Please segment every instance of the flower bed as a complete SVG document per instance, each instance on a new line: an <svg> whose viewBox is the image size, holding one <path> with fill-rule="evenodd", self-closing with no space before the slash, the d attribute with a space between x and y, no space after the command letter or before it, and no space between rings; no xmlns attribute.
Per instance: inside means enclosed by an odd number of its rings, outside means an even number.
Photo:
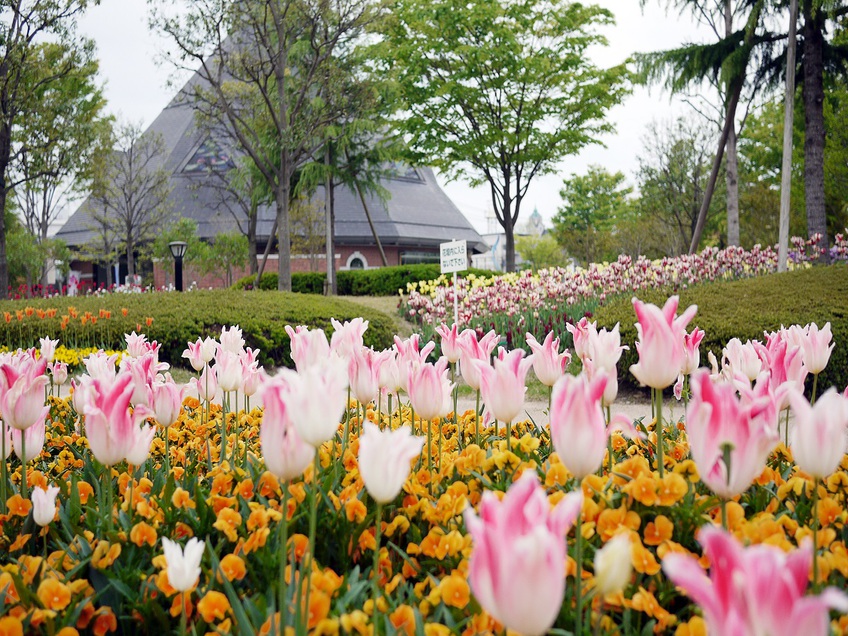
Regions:
<svg viewBox="0 0 848 636"><path fill-rule="evenodd" d="M776 362L754 383L738 378L745 356L731 356L716 378L695 370L682 394L692 399L686 420L667 423L647 412L634 422L612 421L630 436L608 432L601 410L609 376L563 376L554 383L550 430L524 421L500 427L492 418L513 410L531 361L517 351L474 365L480 372L487 415L450 413L447 361L424 364L429 348L399 339L389 355L362 349L363 323L338 325L331 343L317 330L290 330L298 370L260 381L265 411L229 397L224 406L189 398L177 402L166 378L156 378L156 347L135 336L117 374L94 359L71 399L51 398L43 445L23 470L17 457L10 459L0 531L0 631L12 634L138 633L279 634L280 608L288 628L314 634L500 634L504 624L526 634L571 632L704 634L706 619L715 634L764 628L768 633L848 634L848 615L827 615L829 606L847 610L845 595L826 586L845 589L848 566L845 531L848 458L844 454L844 421L823 454L835 462L827 475L809 467L810 447L777 441L780 400L791 392L784 382L802 368L819 374L828 338L812 327L773 337L784 346L782 360L799 359L789 371ZM210 393L209 382L254 394L255 359L236 330L224 330L219 342L197 341L184 354L201 374L195 389ZM4 420L18 428L31 413L14 410L28 386L43 391L43 364L22 353L2 359L6 398L0 400ZM674 309L638 306L642 354L636 373L647 382L664 382L647 357L665 328L676 343L692 313L674 319ZM791 397L797 426L848 414L848 398L819 389L815 408L796 392ZM618 347L599 348L586 322L577 347L588 374ZM405 383L412 404L384 399L370 402L366 394ZM657 358L678 371L686 356L673 345ZM532 360L539 363L550 353L562 374L557 343L547 340ZM716 586L734 586L733 594L713 598L705 576L708 566ZM380 431L397 431L380 451L372 450ZM413 439L413 459L390 459ZM41 491L55 483L58 501L43 502ZM344 397L346 383L361 402ZM708 445L733 439L733 448ZM818 539L814 569L811 539ZM334 368L336 354L349 362Z"/></svg>
<svg viewBox="0 0 848 636"><path fill-rule="evenodd" d="M700 253L656 260L621 256L613 263L593 264L587 269L570 270L562 268L542 269L535 273L529 270L487 278L472 275L459 277L457 288L460 325L477 329L481 334L491 328L499 332L509 346L526 348L523 335L529 331L539 340L550 330L562 336L566 334L565 325L592 313L609 298L623 293L632 294L645 290L660 289L667 295L706 282L724 281L763 275L777 271L777 249L757 245L749 251L738 247L706 248ZM451 276L441 276L435 280L407 285L407 296L402 299L402 315L419 325L425 338L432 338L432 330L442 322L453 323L454 292ZM818 256L817 241L793 237L790 268L804 267ZM837 234L831 253L832 262L848 261L848 235Z"/></svg>

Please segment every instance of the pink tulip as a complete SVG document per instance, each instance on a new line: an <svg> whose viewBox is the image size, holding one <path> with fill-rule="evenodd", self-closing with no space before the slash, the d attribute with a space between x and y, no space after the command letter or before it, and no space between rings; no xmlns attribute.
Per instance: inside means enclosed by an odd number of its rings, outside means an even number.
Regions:
<svg viewBox="0 0 848 636"><path fill-rule="evenodd" d="M827 322L824 327L820 330L816 324L812 323L806 326L804 330L804 337L801 342L803 350L804 364L807 368L809 373L818 374L824 370L828 363L830 356L835 344L831 344L832 336L830 322Z"/></svg>
<svg viewBox="0 0 848 636"><path fill-rule="evenodd" d="M11 429L12 444L16 455L21 459L22 463L26 464L40 456L44 445L46 429L45 421L43 420L23 431L16 429ZM22 436L26 435L26 456L22 458Z"/></svg>
<svg viewBox="0 0 848 636"><path fill-rule="evenodd" d="M303 325L293 328L286 324L285 329L290 339L291 356L297 370L302 371L325 360L330 354L330 346L325 333L322 329L310 329Z"/></svg>
<svg viewBox="0 0 848 636"><path fill-rule="evenodd" d="M742 388L741 398L737 398L738 387L730 383L713 383L708 373L704 370L692 374L692 395L686 415L686 425L691 455L697 466L702 481L719 496L728 499L745 491L765 467L766 460L779 441L777 430L777 410L773 395L768 391L767 378L763 374L754 390ZM729 464L725 462L725 447L729 447Z"/></svg>
<svg viewBox="0 0 848 636"><path fill-rule="evenodd" d="M430 341L422 347L420 345L420 338L417 333L404 340L395 335L393 349L396 351L398 360L400 364L412 365L426 362L429 355L435 348L435 342Z"/></svg>
<svg viewBox="0 0 848 636"><path fill-rule="evenodd" d="M583 495L580 489L567 495L552 509L534 471L527 470L514 482L501 501L492 491L486 491L481 498L478 517L470 507L464 511L465 524L474 541L469 566L469 581L473 592L481 607L506 628L528 636L539 636L546 633L558 616L565 593L566 534L582 509Z"/></svg>
<svg viewBox="0 0 848 636"><path fill-rule="evenodd" d="M408 366L415 366L405 364L400 361L397 351L393 348L387 352L379 371L379 384L381 389L385 389L391 393L397 395L400 390L405 390L408 383Z"/></svg>
<svg viewBox="0 0 848 636"><path fill-rule="evenodd" d="M771 636L824 636L829 633L829 609L848 612L848 595L832 586L816 596L805 596L813 555L812 546L809 542L788 554L778 547L766 544L755 545L745 548L730 534L714 526L705 526L698 532L698 539L711 563L709 578L695 557L687 554L669 553L663 558L662 567L669 579L682 588L702 609L709 633L730 636L766 635Z"/></svg>
<svg viewBox="0 0 848 636"><path fill-rule="evenodd" d="M330 342L330 349L336 352L342 358L347 359L356 351L363 347L363 336L368 327L368 321L360 317L343 323L331 318L331 323L334 330Z"/></svg>
<svg viewBox="0 0 848 636"><path fill-rule="evenodd" d="M344 362L336 356L331 356L301 372L297 373L287 370L281 373L281 377L288 385L288 392L285 398L290 413L295 414L292 419L298 436L306 443L315 448L334 437L347 404L347 387L348 377Z"/></svg>
<svg viewBox="0 0 848 636"><path fill-rule="evenodd" d="M159 381L154 382L152 389L152 409L158 424L166 428L169 427L178 420L182 410L182 405L184 389L176 385L176 384L170 377L168 381L163 382Z"/></svg>
<svg viewBox="0 0 848 636"><path fill-rule="evenodd" d="M147 353L151 352L151 347L149 342L148 344L146 335L133 332L130 334L125 334L124 337L127 344L126 353L129 356L133 358L139 358ZM158 353L158 344L156 347Z"/></svg>
<svg viewBox="0 0 848 636"><path fill-rule="evenodd" d="M393 501L399 494L410 472L410 462L421 453L425 440L421 437L412 436L409 428L403 427L396 430L387 429L382 431L375 425L366 421L364 425L364 433L359 441L359 471L367 491L376 502L383 504Z"/></svg>
<svg viewBox="0 0 848 636"><path fill-rule="evenodd" d="M134 389L132 376L128 373L121 373L112 381L101 379L92 380L84 394L86 401L84 407L86 436L92 453L99 462L107 466L112 466L125 459L137 442L141 422L153 414L141 405L131 410L130 403Z"/></svg>
<svg viewBox="0 0 848 636"><path fill-rule="evenodd" d="M500 338L492 329L478 340L476 332L468 328L461 333L459 345L461 350L461 369L462 375L467 384L474 390L481 390L481 375L479 369L473 361L477 360L488 364L492 353Z"/></svg>
<svg viewBox="0 0 848 636"><path fill-rule="evenodd" d="M49 412L49 407L45 405L45 388L49 380L44 374L47 363L46 359L36 360L29 351L14 356L12 364L7 363L0 365L0 386L4 389L0 406L3 421L9 426L18 430L24 430L38 423L43 422Z"/></svg>
<svg viewBox="0 0 848 636"><path fill-rule="evenodd" d="M238 353L221 348L218 352L213 367L217 378L217 382L222 391L227 392L239 390L243 382L242 367Z"/></svg>
<svg viewBox="0 0 848 636"><path fill-rule="evenodd" d="M763 369L762 362L759 355L757 344L749 340L744 344L737 338L732 338L723 349L722 356L722 366L729 369L727 375L732 378L738 375L745 377L751 382L755 380Z"/></svg>
<svg viewBox="0 0 848 636"><path fill-rule="evenodd" d="M118 353L107 356L104 352L100 351L86 357L83 361L85 367L88 375L93 379L115 379L117 372L117 364L119 357Z"/></svg>
<svg viewBox="0 0 848 636"><path fill-rule="evenodd" d="M50 486L46 489L39 487L32 489L31 498L33 506L33 519L38 525L43 527L49 525L55 517L57 508L56 503L56 498L59 492L59 488L55 486Z"/></svg>
<svg viewBox="0 0 848 636"><path fill-rule="evenodd" d="M823 479L835 472L843 459L848 446L848 398L838 393L835 388L831 388L818 398L813 407L800 392L794 391L790 392L789 399L795 418L791 444L793 459L800 468L814 477Z"/></svg>
<svg viewBox="0 0 848 636"><path fill-rule="evenodd" d="M242 336L242 329L238 326L232 326L228 328L224 327L219 339L220 343L220 349L238 355L243 351L245 342Z"/></svg>
<svg viewBox="0 0 848 636"><path fill-rule="evenodd" d="M449 328L444 323L435 329L441 338L441 348L442 354L451 364L455 364L460 359L461 351L459 344L459 333L457 324L455 323Z"/></svg>
<svg viewBox="0 0 848 636"><path fill-rule="evenodd" d="M209 338L205 339L213 343L211 350L204 347L204 342L199 337L195 343L187 343L187 349L182 352L182 357L188 359L190 364L194 370L198 372L202 370L206 365L214 356L214 342Z"/></svg>
<svg viewBox="0 0 848 636"><path fill-rule="evenodd" d="M571 358L568 349L559 354L560 338L554 339L554 332L549 332L541 345L531 333L526 334L526 341L532 351L533 369L536 376L542 384L552 387L565 372Z"/></svg>
<svg viewBox="0 0 848 636"><path fill-rule="evenodd" d="M566 328L572 335L574 353L581 361L588 351L588 334L591 327L595 327L595 323L589 323L588 319L584 316L576 324L567 324Z"/></svg>
<svg viewBox="0 0 848 636"><path fill-rule="evenodd" d="M435 365L427 363L412 366L409 370L408 391L410 402L417 416L424 420L430 420L436 417L446 416L451 410L451 395L454 387L447 378L447 367L448 361L446 357L442 357Z"/></svg>
<svg viewBox="0 0 848 636"><path fill-rule="evenodd" d="M68 375L68 364L61 362L53 362L49 367L53 379L53 383L58 386L62 385L67 381Z"/></svg>
<svg viewBox="0 0 848 636"><path fill-rule="evenodd" d="M658 389L662 389L671 385L675 382L684 360L683 339L686 327L696 313L697 306L690 306L680 317L675 317L679 300L678 296L671 296L661 309L652 304L644 303L633 297L633 303L638 319L636 326L639 338L636 344L640 362L630 367L631 372L642 385Z"/></svg>
<svg viewBox="0 0 848 636"><path fill-rule="evenodd" d="M705 335L704 331L696 327L692 332L684 334L684 363L681 369L681 373L685 375L691 375L700 365L700 356L699 347Z"/></svg>
<svg viewBox="0 0 848 636"><path fill-rule="evenodd" d="M551 408L551 435L554 448L563 463L573 475L579 479L597 471L601 466L607 447L607 440L613 429L619 428L632 438L636 437L637 433L632 423L625 417L616 417L615 424L608 431L603 413L601 402L609 377L601 370L591 381L583 374L576 376L564 375L553 388Z"/></svg>
<svg viewBox="0 0 848 636"><path fill-rule="evenodd" d="M506 354L502 348L500 356L493 361L493 366L481 361L474 361L481 375L481 393L484 402L496 420L504 422L512 422L521 412L523 408L526 389L525 383L526 375L533 362L533 355L524 358L524 350L516 349Z"/></svg>
<svg viewBox="0 0 848 636"><path fill-rule="evenodd" d="M56 347L59 341L48 338L40 338L40 354L48 363L53 362L55 355Z"/></svg>
<svg viewBox="0 0 848 636"><path fill-rule="evenodd" d="M389 354L385 352L376 352L370 348L360 347L359 349L352 351L348 358L348 379L353 396L361 403L365 404L377 398L380 386L380 367Z"/></svg>
<svg viewBox="0 0 848 636"><path fill-rule="evenodd" d="M209 402L216 396L218 384L217 381L217 376L214 369L209 366L205 366L199 378L192 378L189 383L196 391L200 400Z"/></svg>
<svg viewBox="0 0 848 636"><path fill-rule="evenodd" d="M147 423L142 426L135 426L131 429L132 436L129 442L125 457L128 464L135 466L143 465L149 456L150 448L156 433L156 429Z"/></svg>
<svg viewBox="0 0 848 636"><path fill-rule="evenodd" d="M767 345L757 344L758 353L764 365L769 370L769 380L772 391L778 400L778 409L783 410L789 407L788 394L793 388L802 391L808 371L803 362L803 353L801 347L793 344L785 337L786 331L782 331L766 335Z"/></svg>
<svg viewBox="0 0 848 636"><path fill-rule="evenodd" d="M615 374L617 364L624 350L630 348L621 344L619 326L617 322L612 331L607 331L605 327L598 331L593 323L589 323L587 330L584 354L581 359L591 359L596 369L602 369L611 375Z"/></svg>
<svg viewBox="0 0 848 636"><path fill-rule="evenodd" d="M149 406L151 398L152 386L156 378L158 364L156 355L151 352L143 353L139 358L127 357L121 359L120 370L125 373L129 373L133 379L134 389L131 400L134 405L140 405Z"/></svg>
<svg viewBox="0 0 848 636"><path fill-rule="evenodd" d="M264 384L261 391L264 409L260 430L260 443L267 469L281 480L290 480L300 476L314 458L316 452L314 448L302 440L297 433L293 421L299 414L291 412L286 402L289 386L283 378L273 378Z"/></svg>
<svg viewBox="0 0 848 636"><path fill-rule="evenodd" d="M242 391L246 397L250 397L257 393L261 386L266 374L264 368L254 365L246 367L242 362L242 374L243 378Z"/></svg>

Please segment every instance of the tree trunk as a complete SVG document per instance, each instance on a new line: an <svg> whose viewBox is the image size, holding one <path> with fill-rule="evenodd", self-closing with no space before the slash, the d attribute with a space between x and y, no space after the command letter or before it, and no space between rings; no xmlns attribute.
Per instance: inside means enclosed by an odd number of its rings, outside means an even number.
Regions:
<svg viewBox="0 0 848 636"><path fill-rule="evenodd" d="M735 121L731 121L731 125L726 146L727 160L726 164L727 208L727 241L728 245L736 246L740 245L739 214L738 165L737 140L735 125ZM733 30L732 17L732 0L725 0L724 12L726 37L732 35ZM731 87L728 83L728 92Z"/></svg>
<svg viewBox="0 0 848 636"><path fill-rule="evenodd" d="M278 291L291 291L292 287L291 276L291 243L290 234L289 201L290 179L286 175L276 189L277 232L278 236L278 252L279 256L278 267Z"/></svg>
<svg viewBox="0 0 848 636"><path fill-rule="evenodd" d="M515 244L514 239L514 231L512 219L509 209L505 209L503 213L504 217L503 227L505 235L505 255L506 259L505 268L507 272L514 272L516 269Z"/></svg>
<svg viewBox="0 0 848 636"><path fill-rule="evenodd" d="M325 239L326 261L326 283L325 294L332 296L337 295L337 286L335 273L334 244L334 217L333 180L328 169L328 175L325 181ZM325 164L328 168L331 164L331 150L329 144L325 147Z"/></svg>
<svg viewBox="0 0 848 636"><path fill-rule="evenodd" d="M791 183L795 82L795 68L797 37L796 31L798 8L798 0L791 0L789 32L787 50L783 144L779 226L778 257L778 271L783 272L787 270L788 250Z"/></svg>
<svg viewBox="0 0 848 636"><path fill-rule="evenodd" d="M9 277L6 243L6 227L5 218L6 202L8 194L7 181L7 175L11 154L11 126L5 120L0 126L0 299L8 299ZM4 93L0 98L0 103L5 107L7 99ZM0 67L0 77L4 77L7 71L4 67Z"/></svg>
<svg viewBox="0 0 848 636"><path fill-rule="evenodd" d="M727 157L726 166L727 210L727 244L733 246L740 245L739 195L738 182L738 166L737 139L735 129L735 125L732 121L728 137L726 148Z"/></svg>
<svg viewBox="0 0 848 636"><path fill-rule="evenodd" d="M820 245L825 251L820 260L827 261L829 242L827 231L824 188L824 155L825 135L823 109L824 93L823 82L824 10L812 0L804 0L804 82L803 91L805 115L805 192L808 235L821 234L822 238Z"/></svg>
<svg viewBox="0 0 848 636"><path fill-rule="evenodd" d="M735 81L726 110L724 126L703 199L689 249L690 254L697 251L702 236L708 210L710 206L729 133L734 120L736 110L744 82L744 77L740 77Z"/></svg>
<svg viewBox="0 0 848 636"><path fill-rule="evenodd" d="M250 275L256 275L258 268L258 256L256 242L256 231L258 220L258 207L255 203L251 203L253 208L252 213L248 219L248 233L247 233L249 252Z"/></svg>
<svg viewBox="0 0 848 636"><path fill-rule="evenodd" d="M128 238L126 244L127 267L128 273L127 271L128 280L132 281L135 274L135 267L133 249L133 245L132 241Z"/></svg>

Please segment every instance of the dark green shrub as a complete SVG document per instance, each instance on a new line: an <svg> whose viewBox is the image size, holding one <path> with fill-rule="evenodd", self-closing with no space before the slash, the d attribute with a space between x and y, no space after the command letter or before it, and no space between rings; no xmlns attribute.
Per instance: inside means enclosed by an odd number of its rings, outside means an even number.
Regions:
<svg viewBox="0 0 848 636"><path fill-rule="evenodd" d="M347 270L337 272L337 284L339 296L388 296L395 295L402 289L405 293L407 283L431 280L440 277L440 267L437 263L395 266L366 270ZM326 272L301 272L292 274L292 290L296 292L316 294L323 294ZM263 290L276 290L278 277L274 271L262 275L259 287ZM241 279L232 285L234 289L252 289L256 278L250 276ZM493 276L498 273L487 270L471 269L463 274L472 273L481 277Z"/></svg>
<svg viewBox="0 0 848 636"><path fill-rule="evenodd" d="M211 290L186 293L166 292L69 298L37 299L26 301L8 301L0 303L0 312L9 312L12 321L0 321L0 343L10 348L38 346L38 338L49 336L70 347L124 348L124 334L139 329L162 345L160 359L172 364L184 365L181 355L188 341L207 336L218 337L223 326L238 325L242 328L247 346L260 349L262 364L291 366L289 339L283 327L303 324L332 332L331 317L343 322L362 315L371 324L365 334L365 344L381 349L392 345L394 333L392 319L384 314L340 299L291 293L226 290ZM43 310L56 309L55 317L39 318L36 311L19 321L15 312L26 307ZM100 310L109 312L112 317L104 318ZM62 328L63 316L68 316L66 327Z"/></svg>
<svg viewBox="0 0 848 636"><path fill-rule="evenodd" d="M819 387L835 386L843 391L848 382L848 265L837 264L741 280L700 285L680 292L680 308L696 303L698 311L689 328L700 327L706 334L701 345L702 366L707 365L707 351L712 351L720 361L722 348L731 338L764 340L764 332L777 330L783 325L816 323L820 328L830 321L835 345L828 366L819 378ZM621 296L599 308L595 316L599 326L613 327L617 321L621 324L622 343L630 346L619 361L619 375L622 382L635 386L636 380L629 372L629 367L639 359L634 345L637 335L631 296ZM636 297L661 306L670 294L661 290L637 292Z"/></svg>

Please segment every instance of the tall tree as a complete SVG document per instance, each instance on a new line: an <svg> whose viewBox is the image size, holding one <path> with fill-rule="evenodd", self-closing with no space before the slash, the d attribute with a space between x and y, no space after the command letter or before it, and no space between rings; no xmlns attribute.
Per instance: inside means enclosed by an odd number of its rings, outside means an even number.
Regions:
<svg viewBox="0 0 848 636"><path fill-rule="evenodd" d="M467 178L472 185L488 184L495 213L505 235L506 269L515 270L514 228L529 186L537 176L555 171L558 162L613 129L605 119L608 109L619 102L628 89L628 73L624 66L603 70L589 62L588 47L607 44L596 28L612 23L612 13L599 7L560 0L399 0L385 25L383 58L386 70L395 74L404 104L402 125L420 162L433 164L453 178Z"/></svg>
<svg viewBox="0 0 848 636"><path fill-rule="evenodd" d="M558 243L567 249L572 256L580 258L586 266L605 256L617 218L628 204L628 196L633 190L625 185L625 176L620 172L612 174L599 166L590 166L586 175L572 174L570 178L564 181L564 187L559 191L563 202L553 219L553 233Z"/></svg>
<svg viewBox="0 0 848 636"><path fill-rule="evenodd" d="M18 183L10 174L12 164L22 147L17 138L20 120L38 105L33 100L33 93L46 84L52 83L72 70L71 66L60 65L50 69L48 74L39 76L32 72L31 64L36 43L49 38L71 47L74 43L85 47L85 42L76 36L74 18L89 4L98 4L96 0L9 0L1 0L0 5L0 87L0 210L6 210L6 198ZM7 256L5 215L0 214L0 299L8 298L9 270Z"/></svg>
<svg viewBox="0 0 848 636"><path fill-rule="evenodd" d="M637 178L640 195L639 205L645 214L660 220L668 231L665 250L667 255L675 255L686 251L691 244L697 225L711 173L712 154L710 148L714 140L696 121L681 119L661 125L654 122L646 136L643 149L638 158L639 165ZM714 229L719 206L714 203L707 218L710 229Z"/></svg>
<svg viewBox="0 0 848 636"><path fill-rule="evenodd" d="M105 101L96 80L98 65L94 59L92 46L70 47L55 43L43 43L36 46L31 58L30 70L37 77L46 77L55 68L71 68L68 72L51 82L39 84L32 92L33 103L38 106L21 119L19 129L20 149L12 166L12 177L21 183L14 189L16 203L25 225L39 245L47 246L49 229L66 204L90 185L96 156L108 144L111 125L104 113ZM43 259L40 280L45 287L50 263Z"/></svg>
<svg viewBox="0 0 848 636"><path fill-rule="evenodd" d="M162 166L164 150L163 140L156 136L142 134L140 124L120 124L117 130L116 147L106 160L102 170L95 178L92 193L92 209L91 216L95 223L104 227L121 241L125 250L128 276L135 276L135 252L141 242L153 238L171 213L167 201L170 191L170 174Z"/></svg>
<svg viewBox="0 0 848 636"><path fill-rule="evenodd" d="M724 0L674 0L674 5L681 9L688 8L705 19L710 14L724 16L725 37L721 37L717 28L713 29L719 37L719 42L704 44L686 44L676 49L637 55L641 68L650 83L664 79L671 90L677 92L708 79L717 85L724 86L724 114L721 133L690 244L689 251L693 252L698 248L710 208L724 154L730 140L731 148L735 148L735 120L737 108L749 75L756 76L755 84L761 78L760 67L752 69L752 61L769 55L776 40L775 35L764 30L763 24L769 14L766 0L739 0L735 9L728 6ZM742 27L733 32L733 15L740 15Z"/></svg>
<svg viewBox="0 0 848 636"><path fill-rule="evenodd" d="M175 64L196 71L198 80L189 85L187 99L207 118L220 124L251 159L273 193L279 249L278 278L280 290L291 290L291 237L289 211L294 177L299 169L313 158L324 142L323 128L338 118L331 103L322 98L320 87L332 65L332 57L341 47L353 47L372 17L376 5L368 0L327 0L320 2L304 2L300 0L192 0L184 10L170 14L162 1L153 21L176 45Z"/></svg>

